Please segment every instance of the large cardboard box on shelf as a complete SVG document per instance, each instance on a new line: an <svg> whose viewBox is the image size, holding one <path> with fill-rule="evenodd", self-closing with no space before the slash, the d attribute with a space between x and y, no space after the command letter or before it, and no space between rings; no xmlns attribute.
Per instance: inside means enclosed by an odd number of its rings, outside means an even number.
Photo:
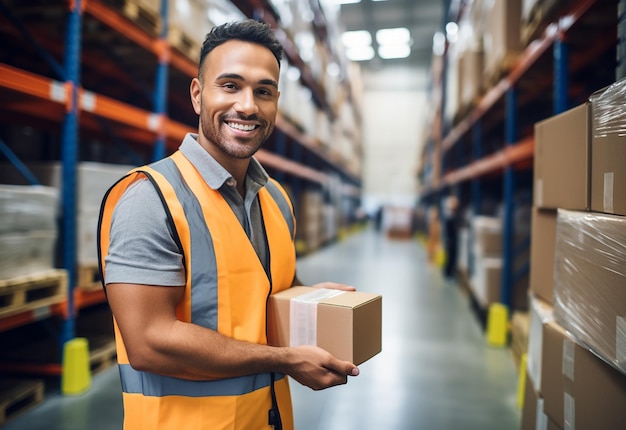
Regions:
<svg viewBox="0 0 626 430"><path fill-rule="evenodd" d="M554 281L554 317L558 323L572 333L576 340L589 348L620 371L626 373L626 217L596 213L558 210Z"/></svg>
<svg viewBox="0 0 626 430"><path fill-rule="evenodd" d="M501 73L509 70L514 64L522 50L521 33L521 0L494 0L489 2L485 2L486 8L486 16L485 29L483 38L485 58L484 59L484 73L485 79L492 80Z"/></svg>
<svg viewBox="0 0 626 430"><path fill-rule="evenodd" d="M474 272L470 281L470 285L475 298L481 307L485 310L491 304L500 302L501 298L502 263L502 258L498 257L481 257L475 259Z"/></svg>
<svg viewBox="0 0 626 430"><path fill-rule="evenodd" d="M491 304L500 303L504 300L502 284L503 262L502 257L487 257L475 255L474 262L474 270L470 280L470 288L476 301L482 309L487 309ZM521 278L514 282L509 293L510 306L512 310L526 310L528 307L528 276Z"/></svg>
<svg viewBox="0 0 626 430"><path fill-rule="evenodd" d="M498 217L482 216L472 216L470 221L473 235L473 253L478 256L495 257L500 257L502 254L502 219Z"/></svg>
<svg viewBox="0 0 626 430"><path fill-rule="evenodd" d="M623 406L626 402L626 375L622 374L594 354L587 348L581 345L553 320L543 325L542 374L542 393L544 400L544 411L560 428L574 428L578 430L611 429L626 428L626 410Z"/></svg>
<svg viewBox="0 0 626 430"><path fill-rule="evenodd" d="M590 103L585 103L562 113L535 124L534 186L534 203L536 207L547 209L554 209L561 208L575 210L587 210L590 206L590 158L591 154L590 141L591 126L590 122L591 108Z"/></svg>
<svg viewBox="0 0 626 430"><path fill-rule="evenodd" d="M533 207L531 242L530 279L530 287L531 291L542 299L551 304L553 301L553 280L555 253L557 214L557 210L544 210Z"/></svg>
<svg viewBox="0 0 626 430"><path fill-rule="evenodd" d="M319 289L309 287L299 286L271 295L268 306L268 344L277 346L315 345L328 351L339 359L350 361L358 365L382 351L382 295L363 292L345 292L337 290Z"/></svg>
<svg viewBox="0 0 626 430"><path fill-rule="evenodd" d="M523 408L521 418L521 430L560 430L560 427L545 414L544 407L544 401L535 390L527 374L524 386L524 395Z"/></svg>
<svg viewBox="0 0 626 430"><path fill-rule="evenodd" d="M458 77L459 81L458 86L459 95L458 97L462 111L468 112L464 109L475 107L483 91L482 84L483 84L484 52L480 49L467 49L460 53L458 60L458 66L459 70Z"/></svg>
<svg viewBox="0 0 626 430"><path fill-rule="evenodd" d="M606 89L595 94L591 97L593 126L591 150L591 210L596 211L622 215L626 215L626 114L623 107L626 102L624 91L626 87L626 80L621 80Z"/></svg>
<svg viewBox="0 0 626 430"><path fill-rule="evenodd" d="M537 297L531 294L529 310L530 316L530 322L528 340L527 367L528 375L536 392L541 396L542 378L542 358L543 336L543 325L547 322L553 319L553 309L549 304Z"/></svg>

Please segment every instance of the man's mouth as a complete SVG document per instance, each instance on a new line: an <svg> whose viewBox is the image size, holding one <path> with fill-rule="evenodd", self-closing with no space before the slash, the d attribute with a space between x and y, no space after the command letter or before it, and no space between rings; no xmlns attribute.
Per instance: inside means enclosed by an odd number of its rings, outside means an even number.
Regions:
<svg viewBox="0 0 626 430"><path fill-rule="evenodd" d="M228 122L227 120L226 124L230 127L237 130L246 132L254 130L260 126L257 124L243 124L231 122Z"/></svg>

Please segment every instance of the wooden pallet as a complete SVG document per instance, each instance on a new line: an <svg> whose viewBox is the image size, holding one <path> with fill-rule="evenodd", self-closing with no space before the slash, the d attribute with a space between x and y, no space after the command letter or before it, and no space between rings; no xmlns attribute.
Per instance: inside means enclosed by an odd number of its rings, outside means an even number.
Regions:
<svg viewBox="0 0 626 430"><path fill-rule="evenodd" d="M59 361L60 353L56 339L49 339L44 341L37 342L5 353L0 358L0 371L7 373L30 375L48 375L59 376L62 372L62 365ZM100 336L88 336L89 350L89 362L91 373L96 374L116 364L116 348L113 336L98 335Z"/></svg>
<svg viewBox="0 0 626 430"><path fill-rule="evenodd" d="M83 289L89 291L102 288L101 278L98 266L79 266L77 270L77 285Z"/></svg>
<svg viewBox="0 0 626 430"><path fill-rule="evenodd" d="M103 3L111 7L116 10L122 15L152 36L157 38L160 34L162 23L159 11L155 8L148 7L145 2L137 0L103 0Z"/></svg>
<svg viewBox="0 0 626 430"><path fill-rule="evenodd" d="M59 303L65 300L67 296L68 284L67 271L60 269L51 269L51 270L39 272L15 278L0 280L0 317L11 315L21 312L53 304Z"/></svg>
<svg viewBox="0 0 626 430"><path fill-rule="evenodd" d="M0 425L4 424L9 420L42 402L44 395L44 381L36 379L6 378L3 377L0 381Z"/></svg>
<svg viewBox="0 0 626 430"><path fill-rule="evenodd" d="M89 356L91 373L96 374L112 366L117 364L117 357L115 341L109 337L107 338L102 338L97 341L94 339L90 339L90 351Z"/></svg>
<svg viewBox="0 0 626 430"><path fill-rule="evenodd" d="M521 40L524 45L528 45L534 40L540 38L549 24L557 19L559 9L571 3L570 0L545 0L543 1L539 1L534 4L526 20L522 22L521 35Z"/></svg>
<svg viewBox="0 0 626 430"><path fill-rule="evenodd" d="M193 38L177 27L171 25L168 31L168 42L171 46L191 60L197 63L199 60L200 54L201 42Z"/></svg>

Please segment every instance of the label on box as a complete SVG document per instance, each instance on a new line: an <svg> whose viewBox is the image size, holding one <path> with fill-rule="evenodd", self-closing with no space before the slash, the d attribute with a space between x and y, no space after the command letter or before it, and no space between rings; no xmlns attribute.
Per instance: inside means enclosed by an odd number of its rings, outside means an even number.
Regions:
<svg viewBox="0 0 626 430"><path fill-rule="evenodd" d="M543 206L543 179L539 178L536 180L535 187L535 197L536 199L535 204L538 208Z"/></svg>
<svg viewBox="0 0 626 430"><path fill-rule="evenodd" d="M535 430L547 430L547 416L544 412L544 399L540 397L537 399L536 416L536 423Z"/></svg>
<svg viewBox="0 0 626 430"><path fill-rule="evenodd" d="M574 342L566 338L563 342L563 354L562 369L563 375L572 381L574 380L574 353L575 349Z"/></svg>
<svg viewBox="0 0 626 430"><path fill-rule="evenodd" d="M567 391L564 395L564 430L575 430L575 423L574 419L575 415L575 400Z"/></svg>
<svg viewBox="0 0 626 430"><path fill-rule="evenodd" d="M290 346L293 347L304 345L317 345L317 307L320 302L326 299L334 297L344 293L340 290L325 289L321 288L294 298L290 301Z"/></svg>
<svg viewBox="0 0 626 430"><path fill-rule="evenodd" d="M616 321L616 359L618 366L622 369L626 369L626 318L624 317L617 316Z"/></svg>
<svg viewBox="0 0 626 430"><path fill-rule="evenodd" d="M603 208L604 212L613 213L613 204L614 182L614 172L604 172L604 181L603 204Z"/></svg>

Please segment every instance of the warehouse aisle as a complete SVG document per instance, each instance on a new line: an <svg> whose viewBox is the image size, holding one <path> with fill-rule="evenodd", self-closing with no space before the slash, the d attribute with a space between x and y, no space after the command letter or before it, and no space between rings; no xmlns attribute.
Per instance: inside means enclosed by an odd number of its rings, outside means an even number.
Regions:
<svg viewBox="0 0 626 430"><path fill-rule="evenodd" d="M299 278L310 283L327 280L349 283L364 291L377 292L383 294L383 352L360 366L361 374L346 385L319 392L315 392L292 382L297 430L474 430L511 430L519 428L520 412L516 405L517 375L509 350L487 347L480 327L468 304L468 300L457 286L444 281L438 270L428 265L424 249L415 240L391 240L372 230L366 230L299 260ZM88 393L77 397L65 397L49 394L43 404L3 426L2 430L116 430L121 428L121 403L117 370L112 368L93 377L93 387Z"/></svg>

